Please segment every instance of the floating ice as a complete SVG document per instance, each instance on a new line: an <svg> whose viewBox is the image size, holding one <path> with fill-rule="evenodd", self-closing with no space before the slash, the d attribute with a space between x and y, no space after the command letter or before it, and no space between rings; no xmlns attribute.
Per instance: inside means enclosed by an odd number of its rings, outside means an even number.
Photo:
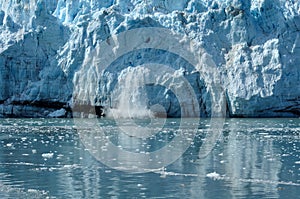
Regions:
<svg viewBox="0 0 300 199"><path fill-rule="evenodd" d="M210 173L206 174L206 177L211 178L215 180L220 178L221 176L221 175L215 172Z"/></svg>
<svg viewBox="0 0 300 199"><path fill-rule="evenodd" d="M53 158L54 154L55 153L43 153L42 156L44 158L49 159Z"/></svg>
<svg viewBox="0 0 300 199"><path fill-rule="evenodd" d="M54 118L63 117L66 115L66 110L63 108L60 109L49 114L48 117Z"/></svg>

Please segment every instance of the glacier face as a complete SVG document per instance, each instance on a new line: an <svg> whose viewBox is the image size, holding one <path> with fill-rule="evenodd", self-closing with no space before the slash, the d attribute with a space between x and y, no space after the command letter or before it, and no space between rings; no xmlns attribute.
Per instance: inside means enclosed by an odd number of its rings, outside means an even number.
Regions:
<svg viewBox="0 0 300 199"><path fill-rule="evenodd" d="M173 71L164 76L164 70L160 71L162 77L158 77L145 88L148 99L147 105L160 104L168 116L178 117L182 114L181 103L176 91L184 88L176 78L184 77L191 86L199 104L201 116L211 115L211 100L212 70L218 74L218 79L226 96L228 111L231 116L248 117L300 116L300 71L297 67L300 63L300 2L293 0L184 0L180 1L174 0L105 0L101 1L73 0L60 0L56 1L46 0L0 0L0 117L51 117L68 116L73 103L79 103L87 105L100 105L105 102L109 107L122 102L114 102L119 91L115 87L119 80L128 80L123 85L132 84L134 75L129 72L136 74L138 79L146 78L139 66L153 63L167 65ZM169 48L152 50L145 47L154 39L146 40L138 49L127 52L133 45L138 48L142 31L153 27L168 29L175 34L170 36L182 35L182 40L191 40L194 49L200 49L205 52L199 64L213 66L213 68L199 66L188 63L189 59L182 58L182 53L172 53L178 46L171 42ZM119 41L118 35L135 29L136 38L123 43ZM100 70L107 57L114 58L105 70ZM155 84L161 82L175 89L175 93ZM156 42L165 39L153 32ZM120 51L128 53L121 56L115 56ZM189 103L190 95L182 103ZM188 112L193 111L195 107L188 107ZM102 47L107 44L107 50ZM129 89L120 87L123 90Z"/></svg>

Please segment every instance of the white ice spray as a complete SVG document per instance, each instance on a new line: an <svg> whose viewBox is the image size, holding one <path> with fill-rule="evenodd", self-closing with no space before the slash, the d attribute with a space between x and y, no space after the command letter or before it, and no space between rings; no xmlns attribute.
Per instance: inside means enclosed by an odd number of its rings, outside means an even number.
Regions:
<svg viewBox="0 0 300 199"><path fill-rule="evenodd" d="M132 68L134 67L128 67L122 71L118 78L118 86L111 95L112 101L111 107L108 112L108 116L112 116L115 118L149 118L153 117L151 110L147 107L148 102L148 98L145 89L145 79L147 78L147 74L149 74L149 70L146 68L138 67Z"/></svg>

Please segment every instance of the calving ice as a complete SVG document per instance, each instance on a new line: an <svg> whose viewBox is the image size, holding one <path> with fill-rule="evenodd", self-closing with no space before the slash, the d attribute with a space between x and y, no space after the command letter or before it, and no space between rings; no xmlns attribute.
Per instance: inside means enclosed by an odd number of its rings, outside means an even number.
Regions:
<svg viewBox="0 0 300 199"><path fill-rule="evenodd" d="M99 198L237 198L294 198L300 194L299 184L300 120L299 104L300 8L300 1L290 0L104 0L99 1L75 0L0 0L0 119L0 192L0 198ZM232 118L228 117L283 117L279 118Z"/></svg>

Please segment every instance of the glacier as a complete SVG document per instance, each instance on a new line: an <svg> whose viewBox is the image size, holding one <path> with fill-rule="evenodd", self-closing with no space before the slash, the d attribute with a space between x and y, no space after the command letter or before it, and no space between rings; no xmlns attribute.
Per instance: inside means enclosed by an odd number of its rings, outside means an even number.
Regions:
<svg viewBox="0 0 300 199"><path fill-rule="evenodd" d="M300 117L300 111L300 38L300 2L296 0L223 0L112 0L92 1L82 0L0 0L0 117L71 117L76 103L89 107L106 107L131 106L123 102L126 98L134 104L139 104L139 110L151 107L159 114L175 117L180 117L187 112L193 116L199 114L203 117L211 116L214 104L211 99L216 98L211 89L215 89L214 81L218 81L226 101L227 115L231 117ZM178 45L186 41L192 41L187 48L201 53L199 65L191 63L184 51L178 51ZM152 28L167 29L169 37L162 37L154 31L151 39L139 37ZM168 71L155 69L160 76L151 76L151 64L168 66ZM176 38L178 34L183 37L162 48L160 41ZM119 35L133 30L136 36L125 35L125 40L121 42ZM106 68L101 68L106 59L111 59ZM144 86L127 87L135 83L144 84ZM134 90L132 95L126 95L123 91L130 92L130 88ZM142 98L148 98L142 103L135 101ZM185 90L190 90L194 94L190 96ZM182 109L182 104L186 104L187 110ZM183 77L189 86L185 88ZM118 85L118 81L126 82ZM187 97L177 97L183 94ZM158 44L158 48L152 47ZM134 78L140 79L134 82Z"/></svg>

